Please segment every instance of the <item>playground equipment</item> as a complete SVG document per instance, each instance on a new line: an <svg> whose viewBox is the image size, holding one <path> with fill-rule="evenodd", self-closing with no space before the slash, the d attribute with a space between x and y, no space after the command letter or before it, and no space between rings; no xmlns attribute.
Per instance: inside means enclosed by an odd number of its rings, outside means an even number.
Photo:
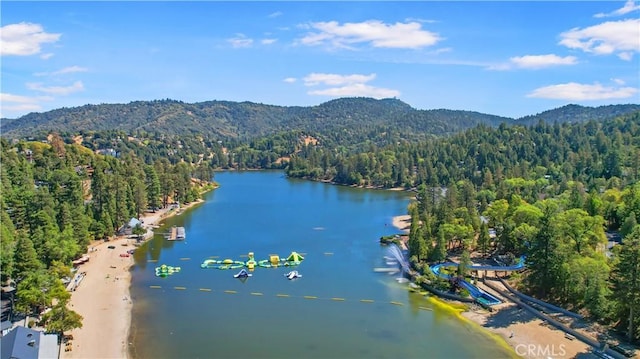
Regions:
<svg viewBox="0 0 640 359"><path fill-rule="evenodd" d="M269 268L283 266L295 266L300 264L304 259L304 257L295 251L285 258L282 258L277 255L270 255L268 259L256 260L253 252L248 252L248 260L244 261L228 259L221 260L211 259L207 259L202 262L201 268L228 269L232 269L245 268L245 267L251 271L258 267Z"/></svg>
<svg viewBox="0 0 640 359"><path fill-rule="evenodd" d="M182 267L178 267L168 266L164 264L163 264L160 266L155 268L155 275L159 277L166 277L180 271Z"/></svg>

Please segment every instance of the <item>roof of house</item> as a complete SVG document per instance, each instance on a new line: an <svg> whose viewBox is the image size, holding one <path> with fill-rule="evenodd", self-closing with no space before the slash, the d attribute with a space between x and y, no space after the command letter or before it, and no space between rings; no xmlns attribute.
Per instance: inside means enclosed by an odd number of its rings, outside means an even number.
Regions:
<svg viewBox="0 0 640 359"><path fill-rule="evenodd" d="M0 353L2 359L16 358L25 359L37 359L40 345L40 332L21 326L17 326L12 330L1 338L0 339Z"/></svg>
<svg viewBox="0 0 640 359"><path fill-rule="evenodd" d="M139 225L141 225L141 221L135 218L131 218L129 222L128 223L128 227L133 228L134 228Z"/></svg>

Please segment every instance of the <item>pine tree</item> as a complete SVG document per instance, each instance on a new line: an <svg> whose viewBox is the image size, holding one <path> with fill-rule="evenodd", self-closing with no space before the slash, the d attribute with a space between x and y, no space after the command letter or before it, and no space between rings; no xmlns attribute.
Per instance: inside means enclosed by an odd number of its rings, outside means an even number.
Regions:
<svg viewBox="0 0 640 359"><path fill-rule="evenodd" d="M617 251L617 261L614 266L612 274L613 287L613 294L612 299L616 302L619 309L618 314L618 319L622 321L627 321L627 334L630 341L640 337L640 333L635 332L640 322L640 225L637 225L630 234L624 237L622 244L616 247Z"/></svg>
<svg viewBox="0 0 640 359"><path fill-rule="evenodd" d="M444 230L440 227L436 240L436 244L433 251L431 253L431 260L435 262L441 262L445 260L447 255L447 242L445 236Z"/></svg>
<svg viewBox="0 0 640 359"><path fill-rule="evenodd" d="M560 277L562 272L561 268L563 260L560 250L560 243L554 232L553 221L557 208L555 203L544 201L543 216L540 221L539 231L533 239L527 260L531 272L528 277L531 286L540 293L542 297L546 297L550 293L552 289L559 285Z"/></svg>
<svg viewBox="0 0 640 359"><path fill-rule="evenodd" d="M465 248L462 252L460 259L460 263L459 263L457 271L458 275L463 277L467 275L472 264L469 250Z"/></svg>
<svg viewBox="0 0 640 359"><path fill-rule="evenodd" d="M491 239L488 230L487 224L483 221L480 226L480 232L478 238L478 245L484 257L485 256L487 255Z"/></svg>
<svg viewBox="0 0 640 359"><path fill-rule="evenodd" d="M26 277L28 273L36 271L43 267L41 262L38 259L37 253L29 236L23 231L18 231L16 247L14 257L14 265L12 278L16 279L17 282Z"/></svg>
<svg viewBox="0 0 640 359"><path fill-rule="evenodd" d="M159 178L153 166L147 165L145 168L145 179L147 199L147 205L155 211L156 208L160 207L161 203L161 187Z"/></svg>

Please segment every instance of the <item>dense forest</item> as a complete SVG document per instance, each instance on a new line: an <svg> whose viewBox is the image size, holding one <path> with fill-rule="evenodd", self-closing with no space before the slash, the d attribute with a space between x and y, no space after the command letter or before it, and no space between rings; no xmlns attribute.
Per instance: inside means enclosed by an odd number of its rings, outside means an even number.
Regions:
<svg viewBox="0 0 640 359"><path fill-rule="evenodd" d="M208 172L206 181L193 180L199 166L181 162L174 164L158 155L153 162L145 162L132 152L122 153L118 156L102 155L78 144L66 144L59 135L51 134L46 143L21 141L11 146L4 138L0 139L0 217L0 269L3 283L12 282L17 286L15 310L25 314L40 313L47 308L54 307L42 319L48 330L62 332L81 325L78 315L65 307L70 295L66 290L62 280L70 278L72 261L84 254L92 241L105 239L112 236L133 217L138 218L143 212L166 206L173 201L187 203L198 199L201 192L212 186L212 175Z"/></svg>
<svg viewBox="0 0 640 359"><path fill-rule="evenodd" d="M451 283L437 279L428 268L429 263L445 261L448 255L459 255L458 275L469 276L472 252L487 256L501 255L512 260L525 255L527 270L519 277L512 278L524 292L581 313L592 319L611 326L632 340L640 339L640 249L640 113L604 122L591 121L580 124L549 125L543 122L531 127L501 126L496 129L479 127L451 137L417 145L377 150L342 159L335 168L349 167L357 172L348 179L351 184L354 178L365 184L393 173L393 161L385 173L385 166L362 166L383 158L385 164L393 160L390 154L409 159L406 181L394 183L415 185L416 201L408 208L412 219L408 243L412 263L423 275L420 280L446 290ZM609 241L606 233L622 238ZM489 227L495 231L495 238L490 238Z"/></svg>
<svg viewBox="0 0 640 359"><path fill-rule="evenodd" d="M467 275L472 253L527 258L527 271L514 279L525 292L582 313L620 331L632 339L640 338L640 203L640 105L622 105L588 108L572 105L516 120L462 111L435 110L419 111L395 99L379 100L357 98L336 100L309 108L214 101L192 105L170 100L114 105L93 105L29 115L13 120L2 119L3 136L0 140L1 275L3 281L12 280L17 286L17 309L27 314L54 307L43 320L53 331L64 331L81 321L65 305L68 297L61 280L69 275L71 261L86 251L88 243L111 236L131 218L174 201L189 202L196 199L217 170L279 168L289 176L361 187L402 188L416 192L416 201L407 209L412 218L409 245L412 264L423 273L422 281L445 287L425 269L429 263L443 261L450 253L461 257L460 275ZM622 237L615 246L606 239L609 232ZM495 231L495 239L489 236L489 228Z"/></svg>

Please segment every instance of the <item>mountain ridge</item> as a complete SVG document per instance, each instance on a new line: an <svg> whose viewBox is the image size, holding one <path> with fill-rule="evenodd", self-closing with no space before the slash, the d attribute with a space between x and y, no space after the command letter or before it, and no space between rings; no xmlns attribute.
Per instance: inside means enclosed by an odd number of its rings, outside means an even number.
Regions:
<svg viewBox="0 0 640 359"><path fill-rule="evenodd" d="M376 99L364 97L347 97L335 99L312 106L281 106L245 101L241 102L218 100L190 103L169 99L145 101L133 101L126 104L90 104L74 107L65 107L39 113L31 113L14 119L0 118L0 132L3 137L12 138L26 137L53 131L67 132L111 130L182 135L202 134L213 137L233 138L244 140L294 129L312 132L328 133L356 128L388 128L410 138L432 135L448 135L481 124L498 127L501 123L530 125L542 120L548 122L578 122L590 120L603 120L639 111L640 105L634 104L588 107L572 104L516 119L473 111L441 109L419 110L396 98Z"/></svg>

